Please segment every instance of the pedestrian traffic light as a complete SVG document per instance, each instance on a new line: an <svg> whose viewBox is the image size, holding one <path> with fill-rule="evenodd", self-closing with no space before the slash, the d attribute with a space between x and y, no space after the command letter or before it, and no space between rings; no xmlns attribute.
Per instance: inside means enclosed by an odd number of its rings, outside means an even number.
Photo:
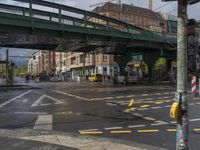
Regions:
<svg viewBox="0 0 200 150"><path fill-rule="evenodd" d="M179 103L178 102L174 102L171 107L170 112L170 117L173 119L177 119L179 114Z"/></svg>

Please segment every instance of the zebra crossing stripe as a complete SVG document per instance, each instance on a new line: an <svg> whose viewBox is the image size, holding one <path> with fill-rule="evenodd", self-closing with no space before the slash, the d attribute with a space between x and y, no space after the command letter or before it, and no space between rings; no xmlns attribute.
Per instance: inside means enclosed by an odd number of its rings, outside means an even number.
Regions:
<svg viewBox="0 0 200 150"><path fill-rule="evenodd" d="M36 119L35 126L34 125L33 129L36 129L39 130L37 129L42 130L52 130L52 125L53 119L52 115L39 115L37 121Z"/></svg>

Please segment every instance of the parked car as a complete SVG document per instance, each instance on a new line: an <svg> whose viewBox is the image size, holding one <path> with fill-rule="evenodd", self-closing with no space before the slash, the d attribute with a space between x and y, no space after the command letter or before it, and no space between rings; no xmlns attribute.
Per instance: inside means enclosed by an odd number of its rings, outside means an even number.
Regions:
<svg viewBox="0 0 200 150"><path fill-rule="evenodd" d="M88 78L90 82L99 82L97 81L102 82L102 78L103 78L101 74L93 74L88 77L90 78Z"/></svg>
<svg viewBox="0 0 200 150"><path fill-rule="evenodd" d="M125 85L129 83L134 83L138 82L138 77L136 76L117 76L117 82L120 83L125 84Z"/></svg>

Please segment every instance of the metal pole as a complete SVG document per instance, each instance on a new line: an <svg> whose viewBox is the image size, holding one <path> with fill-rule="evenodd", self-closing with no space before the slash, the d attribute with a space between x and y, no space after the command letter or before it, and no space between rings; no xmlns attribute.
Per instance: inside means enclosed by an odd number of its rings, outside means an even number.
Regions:
<svg viewBox="0 0 200 150"><path fill-rule="evenodd" d="M9 51L10 50L6 49L6 85L8 86L9 85L8 78L9 80L8 75L8 59L9 55L8 57L9 53Z"/></svg>
<svg viewBox="0 0 200 150"><path fill-rule="evenodd" d="M189 132L188 127L188 110L187 91L187 83L186 85L187 79L187 47L186 49L187 43L187 10L188 0L178 0L178 16L177 35L177 90L179 106L179 115L177 119L177 127L176 146L176 150L187 150L188 148L188 136Z"/></svg>

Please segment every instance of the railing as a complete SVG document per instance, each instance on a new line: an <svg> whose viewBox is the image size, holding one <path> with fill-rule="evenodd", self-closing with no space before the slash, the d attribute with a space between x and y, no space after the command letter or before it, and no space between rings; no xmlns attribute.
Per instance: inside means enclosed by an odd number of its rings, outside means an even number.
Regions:
<svg viewBox="0 0 200 150"><path fill-rule="evenodd" d="M165 35L159 35L153 32L147 31L143 29L119 20L100 15L95 13L72 7L55 3L45 1L41 0L13 0L15 1L22 2L30 7L20 6L16 6L4 4L0 3L0 14L5 15L12 17L12 14L22 18L19 19L24 19L25 22L29 21L30 24L35 24L40 22L46 22L47 27L52 25L56 23L59 30L63 30L65 26L82 27L85 32L91 29L99 30L98 34L102 31L106 31L111 36L115 36L113 35L125 37L131 39L146 40L151 41L164 42L170 39ZM42 10L43 6L46 8ZM49 11L53 9L55 11ZM104 33L106 32L102 32L102 34Z"/></svg>

